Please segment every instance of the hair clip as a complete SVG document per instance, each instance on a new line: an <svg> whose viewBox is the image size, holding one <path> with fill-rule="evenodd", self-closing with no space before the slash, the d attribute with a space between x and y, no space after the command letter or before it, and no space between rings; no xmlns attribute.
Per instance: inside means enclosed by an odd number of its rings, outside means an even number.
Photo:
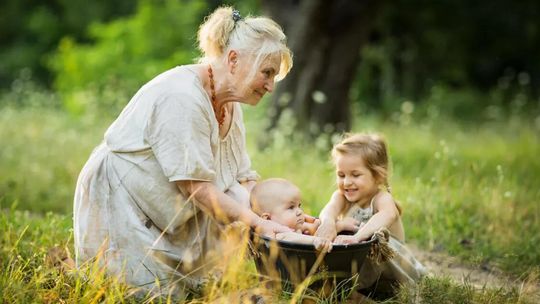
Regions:
<svg viewBox="0 0 540 304"><path fill-rule="evenodd" d="M235 22L236 22L242 19L242 16L241 16L239 11L235 9L235 11L234 9L232 13L232 17L234 21Z"/></svg>

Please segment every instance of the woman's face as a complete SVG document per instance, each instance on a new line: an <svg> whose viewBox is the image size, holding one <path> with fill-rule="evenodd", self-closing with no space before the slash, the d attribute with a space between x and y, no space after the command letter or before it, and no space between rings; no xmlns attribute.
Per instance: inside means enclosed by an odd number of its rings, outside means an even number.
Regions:
<svg viewBox="0 0 540 304"><path fill-rule="evenodd" d="M274 90L274 79L279 71L281 60L280 54L274 54L264 59L259 67L258 67L253 74L253 68L251 64L253 64L253 57L247 56L239 57L235 72L233 75L234 82L233 86L236 87L235 94L240 102L251 105L257 105L265 94Z"/></svg>

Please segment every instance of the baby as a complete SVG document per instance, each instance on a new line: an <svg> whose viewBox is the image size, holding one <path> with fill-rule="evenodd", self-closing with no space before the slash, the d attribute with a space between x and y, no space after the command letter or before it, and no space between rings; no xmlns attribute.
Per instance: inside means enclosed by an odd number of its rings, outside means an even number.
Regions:
<svg viewBox="0 0 540 304"><path fill-rule="evenodd" d="M327 239L311 235L317 228L320 223L320 221L305 214L301 208L301 194L299 189L293 184L285 179L271 178L258 183L253 189L251 193L250 200L251 207L254 212L264 219L271 220L295 230L291 232L276 233L275 239L306 244L313 244L317 250L322 250L330 252L332 248L332 242Z"/></svg>

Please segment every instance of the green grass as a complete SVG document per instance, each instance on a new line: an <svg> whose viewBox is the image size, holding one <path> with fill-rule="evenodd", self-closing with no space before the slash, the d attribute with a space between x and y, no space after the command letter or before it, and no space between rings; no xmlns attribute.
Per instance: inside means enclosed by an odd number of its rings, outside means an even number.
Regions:
<svg viewBox="0 0 540 304"><path fill-rule="evenodd" d="M538 249L540 225L540 146L539 129L526 119L510 118L505 120L466 125L447 120L386 120L372 115L355 124L354 131L376 130L383 133L388 140L393 164L392 187L394 195L404 207L404 221L408 240L426 249L438 250L459 256L468 263L497 266L512 276L525 277L540 272L540 253ZM129 292L126 287L95 274L86 279L61 273L44 263L47 248L58 245L72 249L71 232L72 197L78 173L92 150L100 141L111 118L87 117L77 118L60 111L37 108L16 109L0 108L0 206L4 211L0 212L0 292L5 303L50 302L122 302ZM278 176L290 179L302 188L307 212L316 214L327 201L334 188L333 170L328 155L327 137L312 141L286 139L292 131L285 128L272 134L271 145L261 150L257 149L257 143L263 133L259 124L264 112L250 108L246 110L249 146L254 167L264 177ZM505 289L474 290L469 285L453 283L446 278L434 277L421 282L417 296L404 293L399 296L402 302L441 303L527 303L531 302L519 290ZM219 290L259 288L253 267L244 262L229 278L225 285L213 286ZM207 302L218 297L216 290L211 288L208 294L194 302Z"/></svg>
<svg viewBox="0 0 540 304"><path fill-rule="evenodd" d="M2 143L0 150L0 203L5 207L15 203L19 209L40 212L52 211L66 214L71 212L73 194L78 173L92 150L100 141L107 126L106 123L90 117L82 118L77 118L60 111L34 107L22 109L0 108L0 139Z"/></svg>

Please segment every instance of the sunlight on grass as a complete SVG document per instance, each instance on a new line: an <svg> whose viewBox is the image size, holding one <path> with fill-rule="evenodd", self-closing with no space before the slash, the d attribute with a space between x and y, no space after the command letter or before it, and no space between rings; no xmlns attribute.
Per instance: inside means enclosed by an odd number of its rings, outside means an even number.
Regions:
<svg viewBox="0 0 540 304"><path fill-rule="evenodd" d="M31 210L41 212L51 211L69 213L72 207L72 201L76 178L91 151L101 140L106 127L105 122L97 123L94 119L72 117L63 112L38 108L29 108L22 110L3 108L0 111L0 139L3 144L0 150L0 167L2 171L0 175L0 206L8 206L16 202L20 209Z"/></svg>
<svg viewBox="0 0 540 304"><path fill-rule="evenodd" d="M370 116L356 123L353 131L376 130L384 134L388 141L393 163L392 188L394 195L404 207L404 222L408 240L425 249L447 252L473 264L500 268L512 275L525 278L539 272L540 256L538 249L540 225L540 138L527 121L508 120L470 126L444 120L415 122L385 121L375 116ZM6 303L47 302L91 303L96 302L131 302L130 289L93 269L83 277L66 274L46 265L45 254L51 246L63 246L73 250L70 237L72 197L77 176L92 149L99 143L111 118L87 117L74 117L60 111L37 108L17 109L3 108L0 112L0 192L1 220L0 293ZM317 215L335 188L332 166L329 159L329 137L309 141L294 135L290 140L290 129L273 131L269 145L262 149L258 141L265 132L260 122L264 117L263 111L246 108L248 144L254 167L263 178L284 177L299 185L303 193L303 205L308 213ZM223 279L208 284L202 296L191 299L194 303L222 302L229 303L255 295L262 295L286 303L311 296L307 290L300 288L292 294L275 293L267 294L252 262L246 262L244 250L235 259L227 260ZM447 294L464 303L528 303L527 294L518 290L473 290L465 284L460 285L441 278L433 278L421 283L419 293L429 303L437 302L440 295ZM402 299L410 299L419 295L401 294ZM162 299L153 299L157 303L167 303ZM240 295L236 290L248 290Z"/></svg>

